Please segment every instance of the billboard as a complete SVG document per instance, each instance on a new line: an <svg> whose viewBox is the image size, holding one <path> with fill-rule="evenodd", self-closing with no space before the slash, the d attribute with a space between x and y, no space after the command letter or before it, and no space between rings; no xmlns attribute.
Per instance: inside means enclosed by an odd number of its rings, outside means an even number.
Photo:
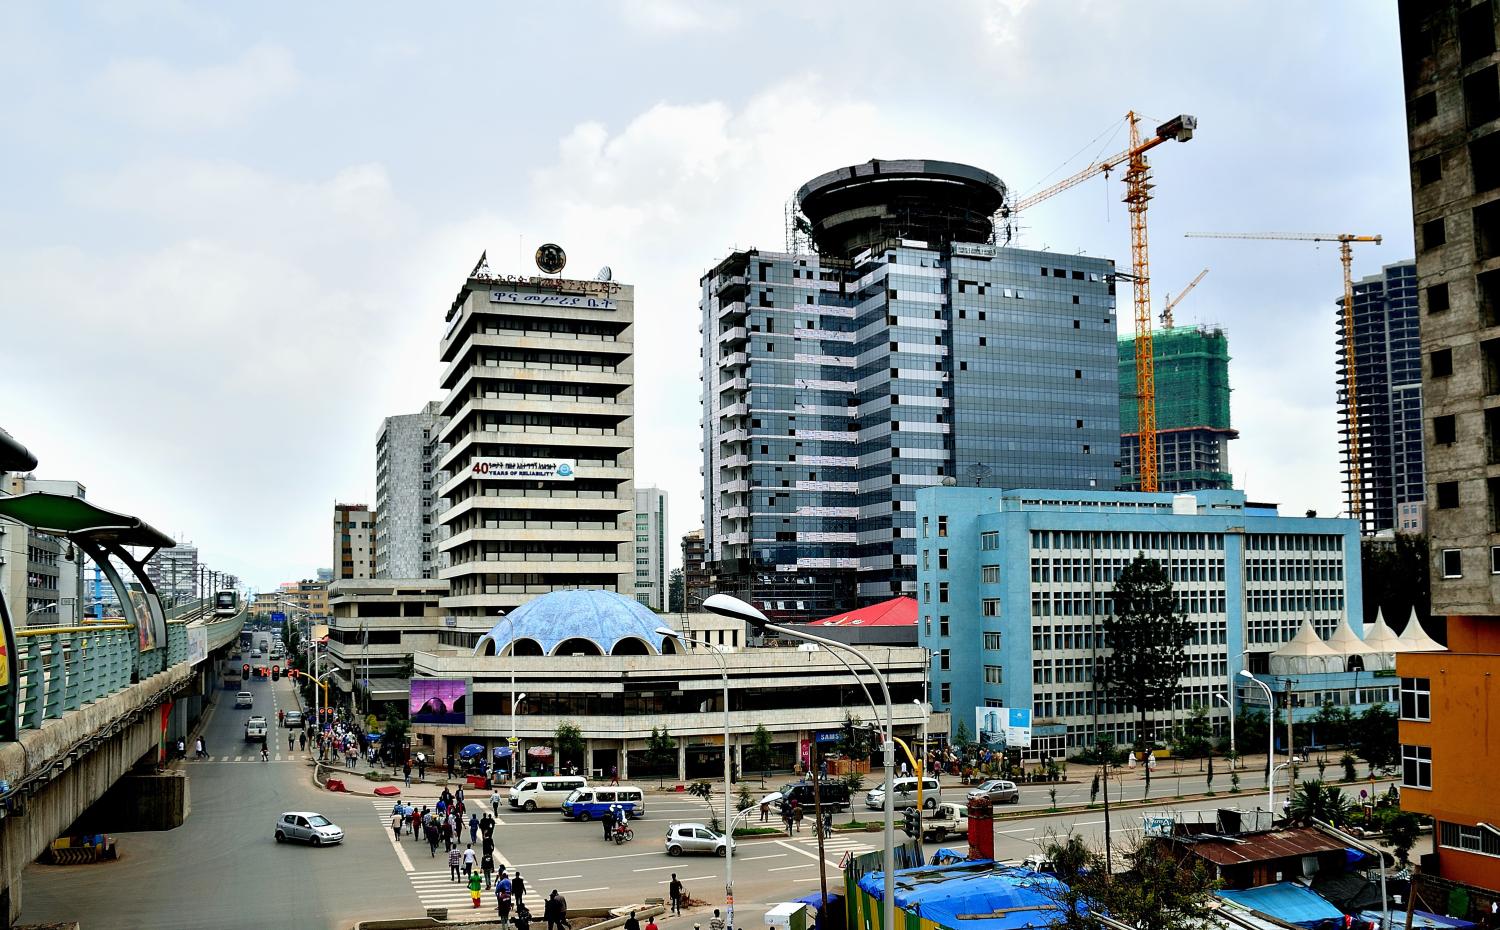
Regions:
<svg viewBox="0 0 1500 930"><path fill-rule="evenodd" d="M552 481L571 481L575 478L576 461L570 459L511 458L474 458L470 464L470 476L476 479L496 479Z"/></svg>
<svg viewBox="0 0 1500 930"><path fill-rule="evenodd" d="M414 678L410 681L409 714L412 724L430 724L461 725L466 723L468 696L468 682L461 679Z"/></svg>
<svg viewBox="0 0 1500 930"><path fill-rule="evenodd" d="M207 631L206 627L200 625L187 627L187 661L191 664L205 661L207 656Z"/></svg>
<svg viewBox="0 0 1500 930"><path fill-rule="evenodd" d="M275 624L280 624L285 622L286 618L286 614L283 612L272 612L270 615L270 621Z"/></svg>
<svg viewBox="0 0 1500 930"><path fill-rule="evenodd" d="M127 588L127 594L134 611L137 626L140 652L150 651L157 647L156 631L148 599L145 592L135 587Z"/></svg>
<svg viewBox="0 0 1500 930"><path fill-rule="evenodd" d="M1003 745L1009 748L1029 748L1031 744L1032 721L1030 709L995 707L980 707L975 709L977 742L987 745Z"/></svg>

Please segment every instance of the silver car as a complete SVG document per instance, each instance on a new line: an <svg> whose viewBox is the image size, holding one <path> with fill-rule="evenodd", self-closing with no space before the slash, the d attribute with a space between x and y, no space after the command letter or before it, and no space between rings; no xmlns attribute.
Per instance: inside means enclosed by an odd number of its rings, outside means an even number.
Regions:
<svg viewBox="0 0 1500 930"><path fill-rule="evenodd" d="M700 823L675 823L668 826L665 841L665 848L668 855L676 857L686 852L699 853L712 853L720 857L725 857L728 846L725 836Z"/></svg>
<svg viewBox="0 0 1500 930"><path fill-rule="evenodd" d="M975 799L986 796L993 804L1008 803L1019 804L1019 790L1015 783L1007 780L997 779L990 779L972 789L968 793L968 798Z"/></svg>
<svg viewBox="0 0 1500 930"><path fill-rule="evenodd" d="M290 840L306 841L313 846L340 843L344 837L343 831L336 825L318 813L306 811L298 812L284 812L278 819L275 826L274 837L278 843Z"/></svg>

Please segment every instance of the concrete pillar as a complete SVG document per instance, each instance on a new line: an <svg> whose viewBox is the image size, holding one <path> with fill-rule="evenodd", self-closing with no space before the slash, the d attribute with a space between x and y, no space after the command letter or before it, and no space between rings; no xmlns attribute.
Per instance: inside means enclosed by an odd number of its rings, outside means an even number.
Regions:
<svg viewBox="0 0 1500 930"><path fill-rule="evenodd" d="M629 740L621 738L618 751L619 763L619 774L622 782L627 781L629 777L628 762L628 754Z"/></svg>
<svg viewBox="0 0 1500 930"><path fill-rule="evenodd" d="M593 781L595 777L593 773L594 761L594 738L585 738L585 742L584 757L581 770L581 775Z"/></svg>
<svg viewBox="0 0 1500 930"><path fill-rule="evenodd" d="M678 756L677 777L678 783L685 783L687 779L686 770L686 744L682 739L678 739Z"/></svg>

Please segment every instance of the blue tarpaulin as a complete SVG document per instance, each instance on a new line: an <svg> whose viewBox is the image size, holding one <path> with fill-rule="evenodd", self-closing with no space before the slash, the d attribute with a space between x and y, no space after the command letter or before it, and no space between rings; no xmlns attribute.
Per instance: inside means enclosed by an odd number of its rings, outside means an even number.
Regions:
<svg viewBox="0 0 1500 930"><path fill-rule="evenodd" d="M1475 923L1456 917L1435 914L1415 908L1412 915L1412 927L1427 930L1442 930L1442 928L1455 928L1459 930L1476 927ZM1390 914L1390 927L1405 926L1406 916L1404 912L1396 911ZM1379 923L1381 916L1379 911L1367 910L1360 913L1361 918Z"/></svg>
<svg viewBox="0 0 1500 930"><path fill-rule="evenodd" d="M946 866L927 866L896 871L896 907L946 927L962 927L966 930L1026 930L1048 926L1060 916L1057 900L1064 886L1053 876L1024 868L1001 865L985 859ZM862 875L857 884L877 901L883 897L883 876L879 871Z"/></svg>
<svg viewBox="0 0 1500 930"><path fill-rule="evenodd" d="M1221 897L1285 922L1310 927L1321 921L1330 919L1339 920L1344 916L1339 909L1310 889L1290 881L1244 890L1222 890L1216 893Z"/></svg>

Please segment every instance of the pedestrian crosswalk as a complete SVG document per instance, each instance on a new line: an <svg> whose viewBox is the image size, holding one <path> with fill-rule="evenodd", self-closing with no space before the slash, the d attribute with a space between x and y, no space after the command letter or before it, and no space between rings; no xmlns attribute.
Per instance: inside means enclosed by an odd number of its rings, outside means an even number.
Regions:
<svg viewBox="0 0 1500 930"><path fill-rule="evenodd" d="M236 763L248 763L263 764L267 761L273 762L305 762L312 758L312 754L299 752L289 753L271 752L267 760L263 760L259 752L255 751L239 755L210 755L200 758L191 756L181 761L185 764Z"/></svg>
<svg viewBox="0 0 1500 930"><path fill-rule="evenodd" d="M471 898L464 878L453 879L447 864L447 853L440 845L434 855L426 843L415 839L405 831L398 842L390 828L393 802L384 798L371 800L372 810L381 823L385 833L396 846L402 865L414 892L424 907L440 907L472 909ZM481 898L481 909L494 907L492 890L486 889ZM497 848L496 859L501 862L506 861ZM430 854L424 859L422 852Z"/></svg>
<svg viewBox="0 0 1500 930"><path fill-rule="evenodd" d="M880 847L856 838L865 834L843 834L836 832L824 840L823 848L826 858L837 859L847 853L858 855L875 850ZM816 853L818 847L818 840L815 833L802 833L791 836L791 842Z"/></svg>

